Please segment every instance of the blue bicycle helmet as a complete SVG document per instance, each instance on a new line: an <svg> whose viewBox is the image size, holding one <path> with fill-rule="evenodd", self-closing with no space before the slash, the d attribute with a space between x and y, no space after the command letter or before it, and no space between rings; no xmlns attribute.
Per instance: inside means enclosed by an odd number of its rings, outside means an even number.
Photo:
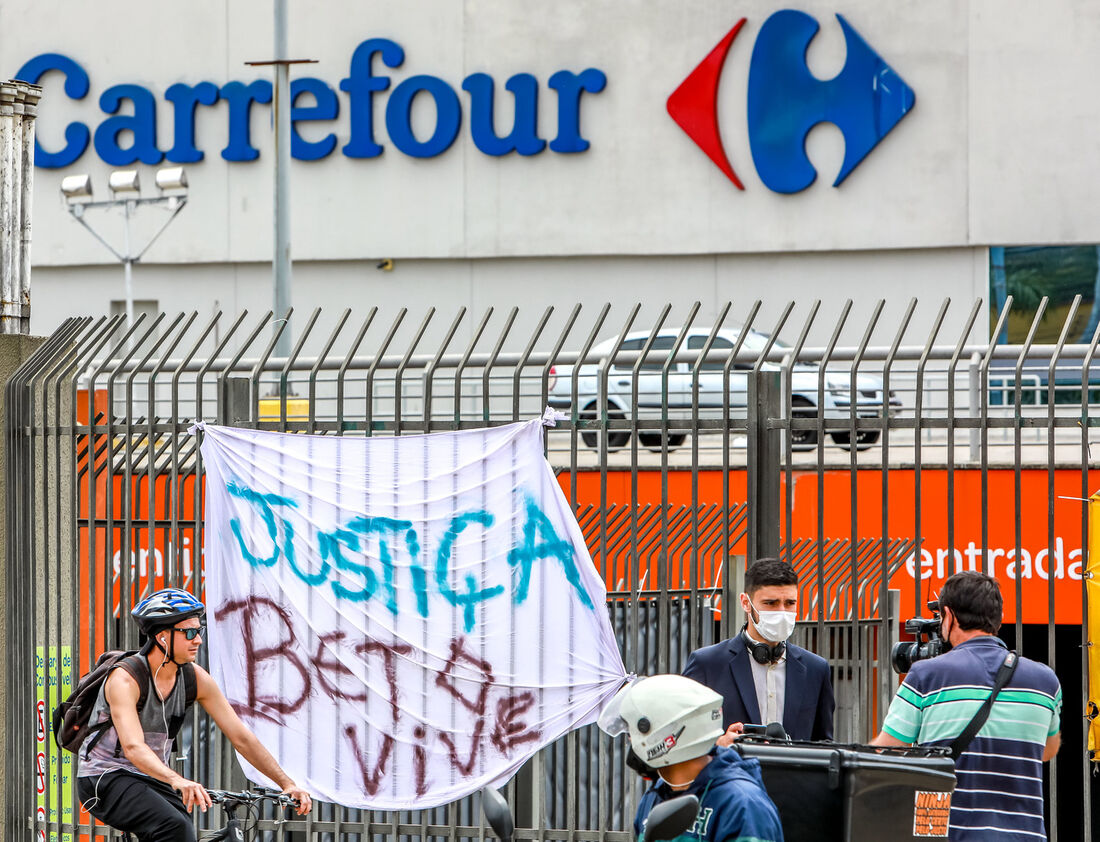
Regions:
<svg viewBox="0 0 1100 842"><path fill-rule="evenodd" d="M131 615L141 630L146 635L151 635L163 628L174 626L177 622L193 617L197 617L203 620L205 616L205 605L188 592L177 588L166 588L152 594L141 602L132 610Z"/></svg>

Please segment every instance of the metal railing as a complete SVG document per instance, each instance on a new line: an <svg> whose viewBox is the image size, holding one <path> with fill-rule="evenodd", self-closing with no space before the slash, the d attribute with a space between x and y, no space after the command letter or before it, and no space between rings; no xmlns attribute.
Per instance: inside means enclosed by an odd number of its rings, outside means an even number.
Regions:
<svg viewBox="0 0 1100 842"><path fill-rule="evenodd" d="M1080 306L1076 301L1054 343L1035 343L1043 307L1022 346L983 345L979 304L967 311L957 336L941 336L949 305L939 306L922 340L909 339L914 301L896 326L879 324L880 306L854 342L844 341L848 309L823 326L815 303L795 325L793 303L760 330L760 302L701 321L697 304L675 319L670 306L642 319L641 308L524 312L407 320L406 315L312 313L305 321L287 358L272 356L287 322L269 317L201 320L194 314L139 321L128 331L121 319L67 321L8 384L9 535L7 613L13 647L10 768L31 770L41 749L48 767L41 793L29 771L6 806L10 820L57 834L88 832L88 817L77 812L72 767L54 766L25 711L89 668L100 651L137 644L127 613L142 596L167 583L202 593L203 462L188 429L196 420L333 436L391 436L503 424L539 415L549 403L565 416L546 436L546 451L608 587L608 607L629 670L678 671L691 650L731 635L741 625L737 584L746 558L781 554L800 572L799 640L830 658L838 698L837 739L865 741L876 732L896 684L887 657L901 618L926 612L919 571L938 575L969 564L1003 572L1008 549L1022 559L1026 535L1034 565L1007 578L1014 615L1005 632L1027 655L1048 662L1064 679L1068 711L1082 698L1080 633L1067 650L1054 599L1084 604L1066 541L1085 547L1086 521L1054 513L1056 495L1089 496L1089 436L1100 415L1090 402L1100 388L1096 346L1066 342ZM622 748L589 726L539 753L509 788L523 838L627 842L639 783L624 772ZM321 805L308 820L281 825L281 833L309 840L484 838L476 798L433 810L391 814ZM1074 713L1065 719L1066 747L1050 771L1050 832L1091 837L1090 778ZM232 787L244 782L226 745L197 713L182 763L210 786ZM1042 551L1050 574L1057 554L1069 574L1036 587ZM1046 492L1043 509L1032 507L1035 488Z"/></svg>

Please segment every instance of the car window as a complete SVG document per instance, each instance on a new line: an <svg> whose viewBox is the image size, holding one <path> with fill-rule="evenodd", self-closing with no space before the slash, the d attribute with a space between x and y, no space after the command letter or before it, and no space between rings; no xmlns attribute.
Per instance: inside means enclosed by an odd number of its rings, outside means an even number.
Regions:
<svg viewBox="0 0 1100 842"><path fill-rule="evenodd" d="M670 351L675 343L675 336L659 336L654 341L645 360L638 369L644 372L660 372L667 358L667 353L658 353ZM621 351L640 351L646 344L647 338L628 339L622 343ZM613 370L633 370L635 362L616 362L613 366Z"/></svg>
<svg viewBox="0 0 1100 842"><path fill-rule="evenodd" d="M742 346L742 351L758 354L767 344L768 338L754 331L750 331L745 337Z"/></svg>
<svg viewBox="0 0 1100 842"><path fill-rule="evenodd" d="M759 353L766 347L769 341L769 337L754 330L748 333L743 344L743 350ZM792 346L777 338L772 344L773 351L783 351L790 350Z"/></svg>
<svg viewBox="0 0 1100 842"><path fill-rule="evenodd" d="M732 342L722 337L715 337L714 341L711 346L711 350L707 361L702 364L700 371L723 371L725 361L713 359L716 352L720 354L725 351L726 355L735 347ZM702 334L688 337L687 346L689 350L699 350L705 346L707 337Z"/></svg>

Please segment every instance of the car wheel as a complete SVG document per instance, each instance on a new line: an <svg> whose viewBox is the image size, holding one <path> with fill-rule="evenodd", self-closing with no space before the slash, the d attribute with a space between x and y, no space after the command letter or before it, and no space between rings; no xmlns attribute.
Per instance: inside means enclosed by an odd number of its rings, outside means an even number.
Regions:
<svg viewBox="0 0 1100 842"><path fill-rule="evenodd" d="M608 451L616 451L623 448L629 441L630 432L622 430L611 432L608 437ZM581 437L584 444L591 449L599 449L599 432L594 430L586 430L581 433ZM598 418L596 405L591 405L580 414L580 418L587 421L592 421ZM608 421L622 420L625 416L616 409L608 412Z"/></svg>
<svg viewBox="0 0 1100 842"><path fill-rule="evenodd" d="M873 446L880 438L880 431L874 430L862 430L856 432L856 450L861 451L866 450ZM850 431L837 432L830 433L832 440L839 446L847 450L851 449Z"/></svg>
<svg viewBox="0 0 1100 842"><path fill-rule="evenodd" d="M639 433L639 442L646 448L653 452L658 453L662 452L662 437L660 433L646 432L648 433ZM686 438L686 434L677 434L669 433L667 439L667 447L670 452L683 444Z"/></svg>
<svg viewBox="0 0 1100 842"><path fill-rule="evenodd" d="M814 429L792 429L790 434L792 451L805 451L814 449L818 442L818 431ZM796 396L792 398L792 418L817 418L818 414L815 406L806 399Z"/></svg>

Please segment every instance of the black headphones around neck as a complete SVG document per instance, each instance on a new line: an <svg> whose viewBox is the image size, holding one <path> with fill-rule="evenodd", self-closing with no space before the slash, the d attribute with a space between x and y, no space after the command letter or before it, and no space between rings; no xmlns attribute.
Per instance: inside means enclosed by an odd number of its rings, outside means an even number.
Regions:
<svg viewBox="0 0 1100 842"><path fill-rule="evenodd" d="M753 659L758 663L765 665L775 664L784 656L786 646L785 642L780 642L773 645L766 642L757 641L747 634L747 622L740 630Z"/></svg>

